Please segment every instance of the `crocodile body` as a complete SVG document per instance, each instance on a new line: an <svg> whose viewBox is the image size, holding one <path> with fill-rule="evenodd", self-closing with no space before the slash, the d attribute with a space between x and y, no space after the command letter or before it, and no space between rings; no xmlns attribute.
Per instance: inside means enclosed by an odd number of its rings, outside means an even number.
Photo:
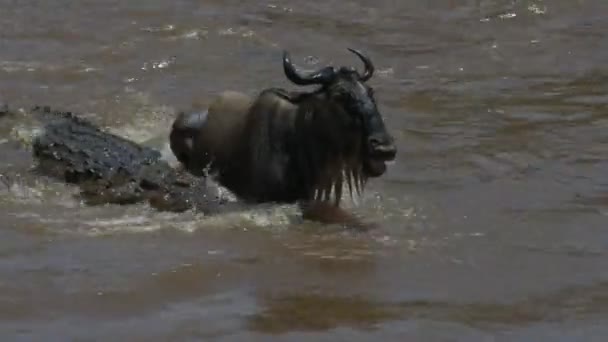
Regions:
<svg viewBox="0 0 608 342"><path fill-rule="evenodd" d="M124 204L147 202L156 209L176 212L193 209L209 214L228 210L237 204L221 199L206 186L206 179L202 177L194 177L187 172L174 168L161 158L160 152L111 133L103 131L90 122L69 112L54 111L47 107L36 107L30 111L34 117L43 123L43 132L35 138L32 145L34 156L38 163L36 170L40 173L80 187L81 195L87 204L103 204L107 203Z"/></svg>

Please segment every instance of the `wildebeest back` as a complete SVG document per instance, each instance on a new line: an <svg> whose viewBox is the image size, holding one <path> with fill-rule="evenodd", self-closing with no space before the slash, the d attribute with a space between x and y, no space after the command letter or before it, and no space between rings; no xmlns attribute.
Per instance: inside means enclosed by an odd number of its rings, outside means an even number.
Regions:
<svg viewBox="0 0 608 342"><path fill-rule="evenodd" d="M198 135L194 144L198 147L192 150L201 152L198 148L207 149L207 153L220 163L229 162L234 155L234 151L241 136L245 125L245 118L253 100L248 95L234 91L225 91L214 100L209 107L206 121L201 127ZM203 156L191 156L194 158L199 158Z"/></svg>
<svg viewBox="0 0 608 342"><path fill-rule="evenodd" d="M238 138L242 136L245 118L252 102L251 98L243 93L231 91L225 91L217 96L212 102L208 109L204 111L198 111L180 112L174 122L170 135L170 143L171 149L179 161L194 175L203 176L211 165L211 171L230 161L231 156L235 151L238 144Z"/></svg>

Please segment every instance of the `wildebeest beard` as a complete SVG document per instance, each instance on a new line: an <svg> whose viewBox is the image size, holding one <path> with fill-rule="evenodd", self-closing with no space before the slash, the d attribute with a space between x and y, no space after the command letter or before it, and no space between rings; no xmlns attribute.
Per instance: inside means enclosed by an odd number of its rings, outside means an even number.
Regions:
<svg viewBox="0 0 608 342"><path fill-rule="evenodd" d="M325 94L320 91L315 93L301 94L300 97L317 97L320 101L298 101L297 97L291 99L300 105L296 114L294 138L292 142L294 161L292 168L300 177L308 200L331 202L337 207L340 203L346 187L351 198L361 195L367 181L367 177L363 170L363 161L365 157L362 128L351 122L349 118L339 116L334 113L336 109L324 98Z"/></svg>

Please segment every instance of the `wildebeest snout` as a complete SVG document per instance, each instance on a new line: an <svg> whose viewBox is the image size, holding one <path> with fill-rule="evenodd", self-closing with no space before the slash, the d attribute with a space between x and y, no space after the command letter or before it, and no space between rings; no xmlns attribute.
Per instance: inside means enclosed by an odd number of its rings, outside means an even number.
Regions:
<svg viewBox="0 0 608 342"><path fill-rule="evenodd" d="M370 155L374 158L377 158L385 160L393 160L395 157L397 152L394 143L394 139L390 135L386 134L377 134L371 135L368 139L368 143Z"/></svg>

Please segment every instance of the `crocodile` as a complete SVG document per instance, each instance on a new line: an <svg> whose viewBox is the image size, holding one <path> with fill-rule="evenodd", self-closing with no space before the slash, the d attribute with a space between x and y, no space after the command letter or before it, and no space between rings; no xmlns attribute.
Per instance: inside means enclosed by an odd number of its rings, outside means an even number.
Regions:
<svg viewBox="0 0 608 342"><path fill-rule="evenodd" d="M31 144L33 157L36 163L33 172L79 187L81 197L86 205L148 203L153 208L163 211L181 212L192 209L205 214L213 214L240 209L242 205L227 199L219 195L217 189L209 186L206 177L194 176L184 170L170 165L158 150L140 144L115 134L103 130L87 119L68 111L54 110L47 106L37 106L26 112L28 116L41 123L43 129L34 138ZM9 116L13 113L5 106L0 106L0 112Z"/></svg>

